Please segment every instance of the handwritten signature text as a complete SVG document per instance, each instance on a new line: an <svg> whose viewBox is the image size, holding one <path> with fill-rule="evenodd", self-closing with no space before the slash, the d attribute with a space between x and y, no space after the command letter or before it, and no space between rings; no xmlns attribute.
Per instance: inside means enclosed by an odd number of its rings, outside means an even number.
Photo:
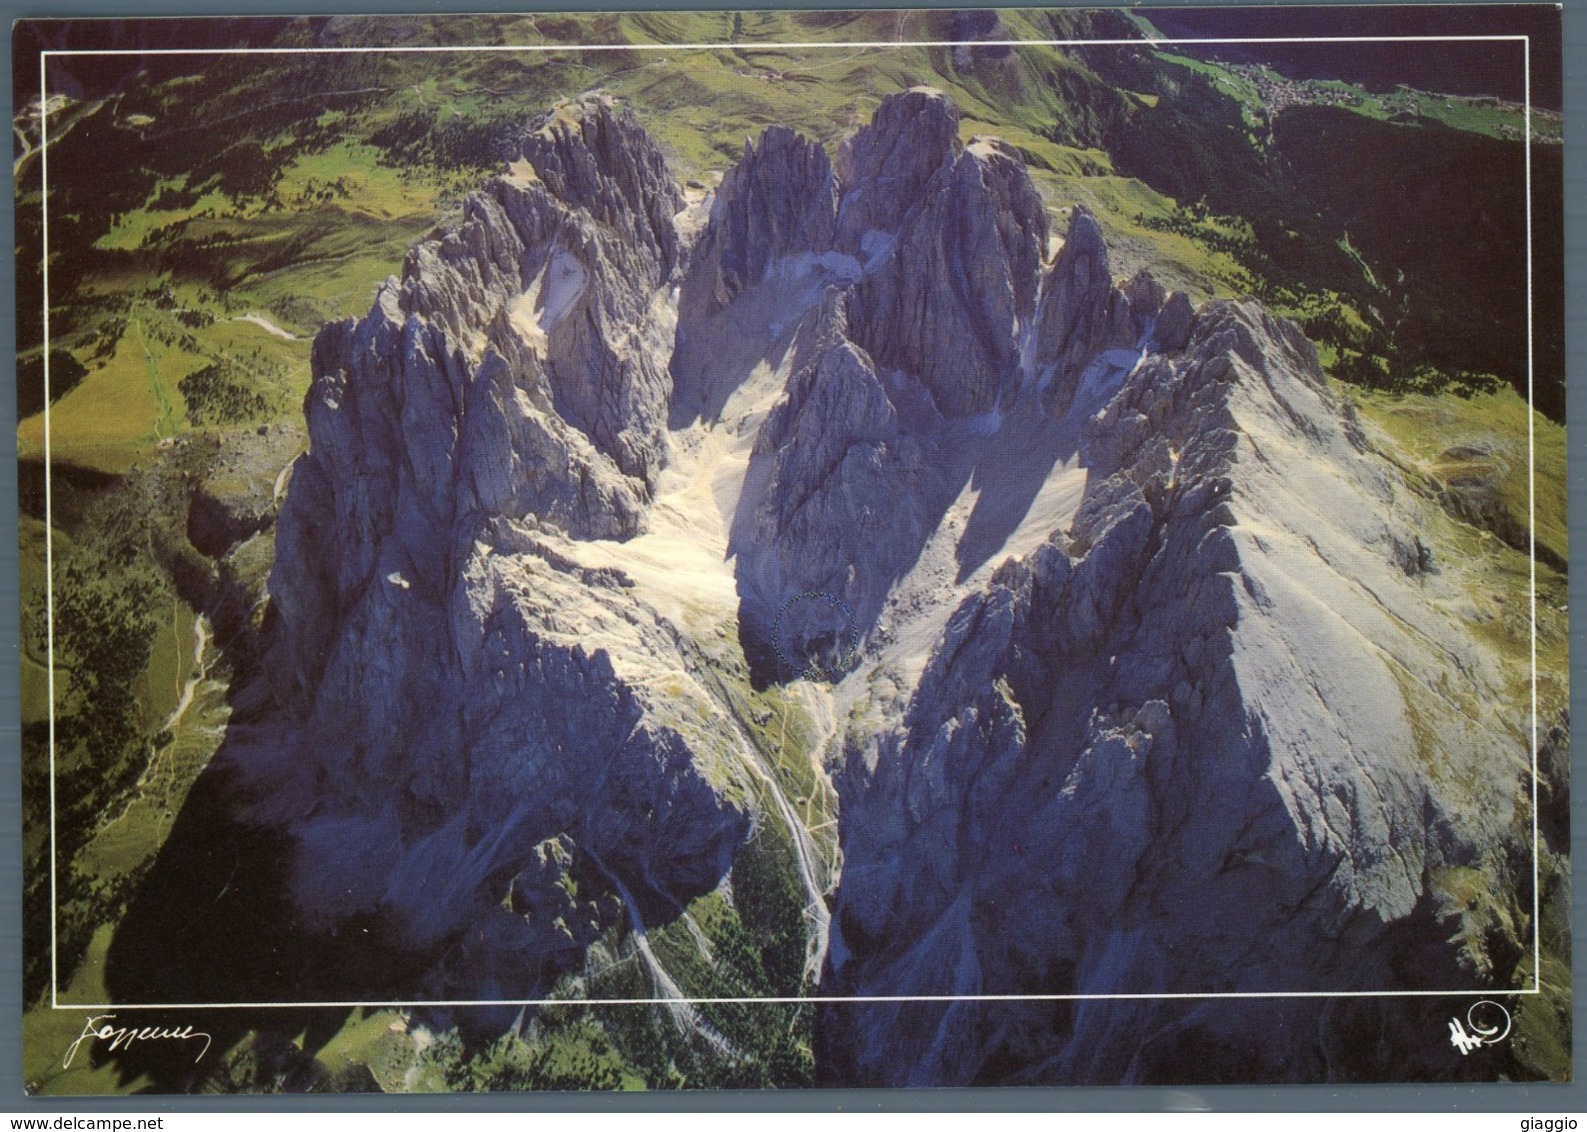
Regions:
<svg viewBox="0 0 1587 1132"><path fill-rule="evenodd" d="M62 1062L62 1069L69 1068L83 1042L95 1040L109 1042L109 1051L128 1048L139 1042L174 1040L181 1041L202 1040L203 1045L194 1060L196 1064L209 1051L212 1040L211 1034L195 1030L192 1024L181 1026L152 1026L134 1027L114 1024L114 1013L88 1017L80 1036L68 1047Z"/></svg>

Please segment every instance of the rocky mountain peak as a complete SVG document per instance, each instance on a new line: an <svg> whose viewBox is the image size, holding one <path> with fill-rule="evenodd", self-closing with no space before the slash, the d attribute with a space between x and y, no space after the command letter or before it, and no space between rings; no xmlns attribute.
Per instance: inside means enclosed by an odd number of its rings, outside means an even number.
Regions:
<svg viewBox="0 0 1587 1132"><path fill-rule="evenodd" d="M927 86L884 97L868 124L839 146L834 164L844 196L840 221L839 246L856 249L869 231L895 232L910 209L918 205L929 178L960 149L959 130L960 114L956 104L941 91Z"/></svg>
<svg viewBox="0 0 1587 1132"><path fill-rule="evenodd" d="M629 110L601 91L559 104L535 120L522 136L521 153L553 197L603 223L613 225L648 246L659 256L662 276L669 276L677 261L677 239L674 218L684 205L681 190L658 146Z"/></svg>
<svg viewBox="0 0 1587 1132"><path fill-rule="evenodd" d="M851 729L839 780L846 826L828 986L833 993L997 994L1038 970L1052 992L1111 996L1141 991L1473 986L1486 949L1437 925L1435 879L1454 866L1501 870L1526 760L1498 735L1466 727L1460 709L1425 696L1402 706L1396 671L1477 694L1497 673L1434 596L1439 579L1403 568L1419 517L1393 467L1363 450L1347 409L1330 395L1300 328L1252 304L1219 302L1202 309L1178 355L1148 352L1086 429L1083 457L1091 471L1073 522L1025 557L1008 561L951 615L907 707L890 730ZM828 1011L824 1043L839 1079L876 1084L978 1080L1019 1031L1020 1057L1063 1080L1175 1079L1176 1058L1234 1017L1231 1007L1099 1002L1045 1016L954 1004ZM1278 1039L1276 1029L1259 1062L1272 1074L1316 1053L1305 1038ZM1426 762L1418 729L1438 732L1440 768ZM1149 307L1150 287L1139 281L1126 290ZM1139 1028L1168 1036L1143 1049ZM1515 947L1495 925L1496 947Z"/></svg>
<svg viewBox="0 0 1587 1132"><path fill-rule="evenodd" d="M746 288L760 282L770 265L787 256L817 256L829 250L834 240L838 196L837 181L823 148L784 126L771 126L754 142L746 140L741 160L727 172L713 199L709 225L691 265L679 306L688 313L714 314Z"/></svg>
<svg viewBox="0 0 1587 1132"><path fill-rule="evenodd" d="M987 413L1019 386L1020 336L1033 317L1039 270L1048 229L1044 206L1018 153L999 142L979 138L969 147L943 162L930 177L896 237L896 249L852 291L849 319L854 337L880 365L899 369L920 378L940 412L953 417Z"/></svg>
<svg viewBox="0 0 1587 1132"><path fill-rule="evenodd" d="M652 695L644 667L681 668L676 641L609 576L576 567L548 539L628 539L640 532L662 464L674 318L668 301L678 242L672 218L682 200L657 147L628 112L598 94L556 107L523 135L524 159L466 200L460 223L417 245L362 319L327 325L313 344L314 381L306 403L311 448L297 462L280 519L270 589L275 612L273 684L289 734L277 742L302 754L288 766L260 758L251 771L269 781L270 813L298 846L296 910L308 923L333 928L347 916L380 912L402 927L388 944L410 953L439 985L535 993L618 915L606 899L567 908L565 939L536 917L567 902L558 888L572 868L602 891L669 905L717 884L745 833L745 814L726 798L720 752L679 699ZM599 795L603 782L622 782L621 797Z"/></svg>
<svg viewBox="0 0 1587 1132"><path fill-rule="evenodd" d="M610 932L632 934L714 889L725 906L765 882L733 871L753 830L786 832L808 974L826 996L914 1000L822 1006L818 1056L829 1081L963 1083L1017 1070L1075 1081L1168 1073L1187 1044L1217 1045L1207 993L1456 985L1481 959L1438 922L1435 877L1452 868L1496 871L1525 766L1508 735L1474 726L1463 709L1502 685L1499 663L1450 611L1470 602L1428 566L1404 476L1368 449L1299 328L1251 303L1192 304L1144 271L1115 286L1102 224L1079 206L1049 267L1047 212L1017 149L989 137L959 143L959 111L938 91L891 95L831 163L819 145L777 126L745 145L690 246L672 219L683 201L653 140L606 95L563 103L524 132L522 160L467 201L459 224L418 244L364 318L328 326L315 341L308 432L278 525L273 597L281 742L256 757L249 788L295 847L298 911L317 927L379 917L438 989L532 997ZM1314 1055L1315 1015L1298 1014L1259 1054L1274 1077ZM929 1002L927 998L1019 993L1100 995L1083 1006ZM1184 993L1166 1005L1128 996Z"/></svg>
<svg viewBox="0 0 1587 1132"><path fill-rule="evenodd" d="M1035 363L1038 368L1054 367L1056 410L1066 411L1081 369L1106 342L1113 291L1108 255L1101 228L1090 211L1077 204L1072 211L1062 247L1044 282L1042 307L1038 317L1035 344Z"/></svg>
<svg viewBox="0 0 1587 1132"><path fill-rule="evenodd" d="M1106 242L1099 222L1083 205L1074 207L1061 250L1042 282L1042 296L1034 338L1033 365L1047 388L1049 410L1060 415L1068 411L1080 387L1086 368L1101 351L1140 351L1149 347L1172 354L1185 346L1194 312L1188 297L1181 292L1170 293L1144 268L1119 288L1113 285Z"/></svg>
<svg viewBox="0 0 1587 1132"><path fill-rule="evenodd" d="M997 238L1004 257L1013 294L1013 313L1021 324L1028 323L1033 315L1039 272L1048 240L1048 216L1019 151L1000 138L978 136L972 139L959 163L962 168L966 157L975 163L973 175L968 168L961 170L961 177L973 178L986 188L995 204Z"/></svg>

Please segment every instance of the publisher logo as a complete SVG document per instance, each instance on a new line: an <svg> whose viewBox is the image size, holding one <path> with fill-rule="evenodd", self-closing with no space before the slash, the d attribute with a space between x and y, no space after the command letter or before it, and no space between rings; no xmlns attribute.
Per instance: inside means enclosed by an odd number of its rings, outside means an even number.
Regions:
<svg viewBox="0 0 1587 1132"><path fill-rule="evenodd" d="M1501 1005L1490 1000L1483 1000L1476 1003L1468 1010L1464 1024L1457 1018L1451 1018L1449 1025L1451 1042L1464 1057L1480 1047L1494 1045L1504 1040L1510 1032L1511 1020L1507 1010Z"/></svg>

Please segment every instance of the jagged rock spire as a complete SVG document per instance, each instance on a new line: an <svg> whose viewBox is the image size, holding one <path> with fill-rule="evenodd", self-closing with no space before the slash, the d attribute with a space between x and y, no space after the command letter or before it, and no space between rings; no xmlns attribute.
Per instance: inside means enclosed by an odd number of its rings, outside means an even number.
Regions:
<svg viewBox="0 0 1587 1132"><path fill-rule="evenodd" d="M1079 373L1106 341L1113 290L1107 250L1100 225L1085 206L1074 206L1062 247L1044 282L1042 303L1037 321L1034 362L1038 370L1053 369L1052 399L1056 412L1064 412L1073 398Z"/></svg>
<svg viewBox="0 0 1587 1132"><path fill-rule="evenodd" d="M770 265L786 256L818 256L833 246L838 198L837 181L822 147L783 126L771 126L753 143L746 140L741 160L727 172L713 199L710 222L689 271L680 300L681 313L710 315L729 303L746 288L760 282Z"/></svg>
<svg viewBox="0 0 1587 1132"><path fill-rule="evenodd" d="M923 86L884 97L868 124L839 146L834 164L844 195L839 224L839 247L857 250L868 231L896 232L912 209L920 207L927 183L935 173L963 148L958 137L960 117L956 104L938 89Z"/></svg>
<svg viewBox="0 0 1587 1132"><path fill-rule="evenodd" d="M892 251L851 293L849 318L853 336L881 366L899 369L921 380L944 415L969 416L990 411L1019 387L1020 336L1033 315L1037 276L1047 232L1046 212L1019 155L996 140L979 139L950 158L951 147L938 144L944 158L922 186L913 184L921 165L862 184L844 199L840 230L849 233L859 212L873 219L896 214L903 218ZM938 142L957 115L940 95L915 90L884 101L858 150L867 155L888 152L919 132ZM849 157L854 168L866 167L857 157Z"/></svg>

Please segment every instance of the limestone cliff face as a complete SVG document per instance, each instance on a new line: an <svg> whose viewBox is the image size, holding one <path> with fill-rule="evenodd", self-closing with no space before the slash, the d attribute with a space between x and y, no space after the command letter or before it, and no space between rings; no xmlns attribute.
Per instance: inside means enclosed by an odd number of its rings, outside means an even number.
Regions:
<svg viewBox="0 0 1587 1132"><path fill-rule="evenodd" d="M884 98L869 124L839 146L834 163L843 193L838 222L838 246L849 251L861 250L869 233L896 233L910 215L921 207L929 180L961 150L958 134L960 114L952 100L933 88L920 87Z"/></svg>
<svg viewBox="0 0 1587 1132"><path fill-rule="evenodd" d="M1113 283L1101 227L1087 209L1077 206L1072 212L1062 248L1042 282L1040 309L1036 316L1032 362L1045 388L1049 411L1062 415L1074 404L1084 369L1099 352L1110 349L1139 351L1148 347L1169 354L1184 349L1193 313L1188 297L1181 292L1169 294L1146 272L1139 273L1120 288Z"/></svg>
<svg viewBox="0 0 1587 1132"><path fill-rule="evenodd" d="M1035 343L1035 364L1059 368L1059 411L1066 410L1073 395L1073 381L1087 361L1106 343L1113 286L1101 229L1089 212L1078 207L1073 211L1063 246L1047 277Z"/></svg>
<svg viewBox="0 0 1587 1132"><path fill-rule="evenodd" d="M800 593L829 593L847 604L861 627L873 624L883 600L929 532L936 474L928 465L925 446L902 421L869 356L847 338L840 293L830 292L817 316L804 359L756 435L751 464L759 473L754 491L745 494L732 546L737 553L743 622L765 635L783 604Z"/></svg>
<svg viewBox="0 0 1587 1132"><path fill-rule="evenodd" d="M588 95L562 107L532 124L522 139L523 156L553 199L587 213L593 220L615 228L623 244L642 257L664 279L676 265L679 246L674 220L683 203L681 191L661 152L629 112L602 95Z"/></svg>
<svg viewBox="0 0 1587 1132"><path fill-rule="evenodd" d="M1347 413L1326 391L1311 348L1295 328L1252 307L1217 303L1199 313L1182 359L1153 358L1136 370L1087 430L1093 473L1074 521L1024 560L1010 560L953 614L897 724L849 733L842 776L844 852L827 986L838 995L1106 994L1469 988L1493 972L1439 935L1435 875L1455 865L1499 866L1526 755L1503 735L1442 716L1437 767L1395 675L1404 670L1484 696L1501 675L1427 598L1438 581L1404 567L1415 524L1390 466L1366 453ZM974 1003L830 1009L824 1043L836 1079L884 1083L973 1082L1009 1058L1040 1080L1190 1080L1219 1060L1198 1049L1228 1024L1244 1033L1252 1021L1220 1003L1098 1001L1041 1008ZM1316 1009L1291 1001L1274 1010L1288 1028L1242 1048L1246 1074L1327 1073L1315 1036Z"/></svg>
<svg viewBox="0 0 1587 1132"><path fill-rule="evenodd" d="M709 225L699 247L679 305L690 313L711 314L723 308L747 288L761 282L772 265L788 257L817 256L830 250L834 239L838 193L836 180L824 149L785 127L769 127L754 144L746 140L741 160L728 171L714 198Z"/></svg>
<svg viewBox="0 0 1587 1132"><path fill-rule="evenodd" d="M873 121L839 149L838 168L843 191L838 220L838 247L864 258L868 271L847 299L850 334L880 366L904 371L920 382L945 416L964 417L991 411L1020 385L1020 341L1033 319L1041 262L1047 240L1047 214L1020 157L997 139L977 139L966 148L958 140L958 108L938 91L920 88L882 100Z"/></svg>
<svg viewBox="0 0 1587 1132"><path fill-rule="evenodd" d="M645 668L681 664L666 628L627 601L622 580L576 567L551 550L538 532L566 538L628 538L639 531L662 461L672 317L663 304L679 253L672 218L682 200L655 146L626 113L598 96L558 108L525 134L522 161L467 202L460 226L415 247L364 319L328 326L314 343L314 383L306 402L311 448L298 462L280 520L270 589L276 618L275 695L302 729L293 760L252 766L270 786L262 816L289 828L299 846L297 912L328 928L355 914L380 914L401 927L395 946L436 955L437 990L530 992L615 913L603 905L564 919L566 940L547 949L548 921L528 912L557 896L560 872L542 843L559 838L560 854L615 871L642 900L678 900L716 884L747 829L746 817L724 798L712 753L674 724L679 708L638 684Z"/></svg>
<svg viewBox="0 0 1587 1132"><path fill-rule="evenodd" d="M676 239L652 218L677 204L676 186L656 172L661 157L632 120L598 97L555 112L525 140L546 171L527 161L468 200L460 226L411 250L400 280L387 280L367 317L327 326L314 342L314 384L305 403L312 451L299 461L282 520L273 595L292 657L281 676L298 684L290 700L311 692L331 654L340 621L394 573L433 599L444 595L475 527L487 517L530 518L578 537L628 537L637 532L663 457L661 439L669 387L664 355L669 319L660 302ZM554 182L594 212L552 192Z"/></svg>
<svg viewBox="0 0 1587 1132"><path fill-rule="evenodd" d="M895 251L853 291L848 308L854 335L881 364L917 376L945 416L969 416L993 410L1019 387L1019 337L1034 313L1037 275L1047 235L1046 213L1021 160L999 142L979 140L934 172L926 183L918 210L898 231Z"/></svg>
<svg viewBox="0 0 1587 1132"><path fill-rule="evenodd" d="M1182 294L1168 297L1147 274L1115 288L1099 226L1084 209L1075 209L1065 245L1054 264L1042 263L1048 235L1046 211L1018 153L993 138L958 144L958 108L940 92L921 87L883 100L870 123L839 147L836 236L828 253L824 216L830 188L822 164L802 156L809 148L772 129L725 180L684 289L721 294L718 248L763 244L779 251L785 275L803 263L809 286L778 298L788 320L805 319L792 380L758 434L731 547L738 559L742 625L768 645L776 612L793 594L827 592L846 601L863 633L875 623L896 583L914 564L973 467L999 415L1063 417L1090 373L1094 384L1112 379L1092 364L1108 350L1143 348L1153 327L1177 350L1188 326L1189 302ZM685 310L679 342L699 339L698 319ZM747 319L754 295L715 317ZM809 233L803 249L786 237L794 229ZM813 200L820 205L813 213L788 203ZM823 217L791 225L789 215Z"/></svg>

